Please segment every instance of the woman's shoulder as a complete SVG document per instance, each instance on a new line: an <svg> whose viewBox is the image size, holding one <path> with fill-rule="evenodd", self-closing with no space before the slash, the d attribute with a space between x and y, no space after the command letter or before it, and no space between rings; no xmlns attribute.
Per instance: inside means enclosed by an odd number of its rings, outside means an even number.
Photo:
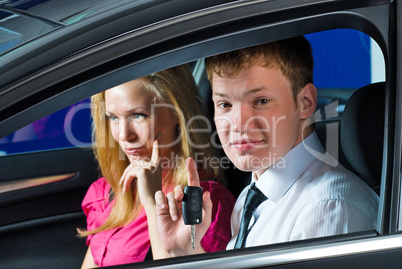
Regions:
<svg viewBox="0 0 402 269"><path fill-rule="evenodd" d="M105 178L101 177L92 183L89 188L85 196L83 201L83 205L87 205L92 204L95 202L104 201L104 200L108 201L110 186L107 182Z"/></svg>
<svg viewBox="0 0 402 269"><path fill-rule="evenodd" d="M109 182L108 184L106 180L104 177L102 177L98 179L91 184L88 190L88 192L90 191L98 194L102 193L108 193L110 188Z"/></svg>

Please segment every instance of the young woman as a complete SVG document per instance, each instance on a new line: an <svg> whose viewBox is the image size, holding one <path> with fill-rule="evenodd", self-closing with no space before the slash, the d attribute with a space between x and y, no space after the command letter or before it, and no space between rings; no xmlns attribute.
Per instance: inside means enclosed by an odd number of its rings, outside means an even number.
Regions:
<svg viewBox="0 0 402 269"><path fill-rule="evenodd" d="M202 186L205 191L209 191L213 205L212 223L199 244L195 247L194 253L224 250L231 237L230 228L230 217L235 199L222 184L218 167L212 167L211 161L216 156L210 138L206 131L209 123L202 115L197 88L189 68L185 66L179 66L152 74L117 86L92 97L93 134L94 138L95 152L103 176L91 185L81 205L87 217L87 230L79 230L80 236L87 236L88 249L82 267L106 266L143 261L152 252L154 260L168 257L160 241L156 220L155 192L161 189L164 193L173 192L175 185L187 185L186 162L187 157L196 158Z"/></svg>

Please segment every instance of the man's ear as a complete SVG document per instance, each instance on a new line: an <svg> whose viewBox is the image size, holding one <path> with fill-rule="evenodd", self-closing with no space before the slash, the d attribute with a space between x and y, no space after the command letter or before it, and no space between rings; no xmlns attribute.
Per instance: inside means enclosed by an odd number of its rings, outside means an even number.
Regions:
<svg viewBox="0 0 402 269"><path fill-rule="evenodd" d="M308 83L301 89L298 95L298 102L300 106L300 115L302 119L306 119L310 117L314 112L316 108L317 102L317 90L313 83Z"/></svg>

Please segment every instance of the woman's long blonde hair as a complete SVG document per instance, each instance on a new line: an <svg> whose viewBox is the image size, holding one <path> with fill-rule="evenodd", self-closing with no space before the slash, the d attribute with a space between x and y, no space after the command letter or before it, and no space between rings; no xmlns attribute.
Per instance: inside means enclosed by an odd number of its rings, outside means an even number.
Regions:
<svg viewBox="0 0 402 269"><path fill-rule="evenodd" d="M211 158L217 157L209 135L205 131L210 129L209 122L203 115L198 90L190 69L186 64L154 73L141 78L137 79L145 88L152 92L160 103L172 105L175 109L179 120L178 133L181 138L179 145L173 148L175 160L174 166L169 169L163 180L163 187L181 184L187 186L187 179L185 165L185 160L189 157L202 156L203 160L202 167L210 176L221 181L222 179L218 167L213 168L210 164ZM140 203L136 183L132 185L125 195L122 195L122 186L119 185L119 181L124 171L130 163L116 141L112 138L109 122L105 116L105 93L102 92L91 97L92 106L94 154L98 161L102 175L111 186L111 199L113 207L109 216L103 225L93 231L79 231L79 236L85 236L129 224L139 213L142 207Z"/></svg>

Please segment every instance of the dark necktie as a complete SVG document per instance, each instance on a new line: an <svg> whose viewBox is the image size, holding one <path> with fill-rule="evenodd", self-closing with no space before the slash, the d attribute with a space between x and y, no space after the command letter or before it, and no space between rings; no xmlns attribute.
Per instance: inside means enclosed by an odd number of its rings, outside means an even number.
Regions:
<svg viewBox="0 0 402 269"><path fill-rule="evenodd" d="M252 214L254 210L262 201L266 199L265 195L256 187L254 181L251 185L246 197L245 202L243 208L243 212L239 231L237 239L234 247L235 249L239 248L243 248L245 245L246 239L249 231L248 227L251 219Z"/></svg>

